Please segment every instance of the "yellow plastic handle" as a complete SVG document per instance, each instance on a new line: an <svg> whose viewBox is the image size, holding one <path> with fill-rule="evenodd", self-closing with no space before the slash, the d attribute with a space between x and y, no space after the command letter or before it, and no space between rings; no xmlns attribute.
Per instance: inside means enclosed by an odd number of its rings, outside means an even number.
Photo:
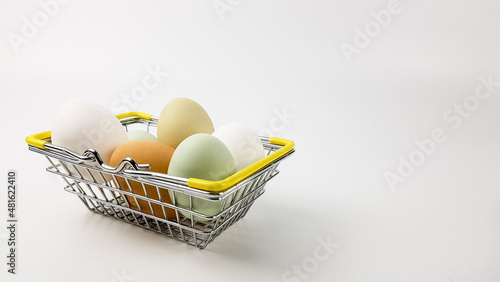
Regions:
<svg viewBox="0 0 500 282"><path fill-rule="evenodd" d="M151 114L147 114L142 112L127 112L129 113L124 113L116 115L116 116L118 119L122 119L130 117L132 117L136 116L147 120L151 120Z"/></svg>
<svg viewBox="0 0 500 282"><path fill-rule="evenodd" d="M45 149L44 145L48 142L42 139L47 139L51 137L51 131L46 131L44 132L38 133L30 135L31 136L26 137L25 141L30 145L33 146L43 149ZM136 116L147 120L151 120L151 114L148 114L140 112L127 112L129 113L124 113L116 115L117 119L122 119Z"/></svg>
<svg viewBox="0 0 500 282"><path fill-rule="evenodd" d="M51 131L47 131L43 132L35 134L29 136L25 139L28 144L32 146L39 147L37 148L45 149L44 146L47 142L48 141L43 140L51 137Z"/></svg>
<svg viewBox="0 0 500 282"><path fill-rule="evenodd" d="M265 157L243 169L228 177L222 180L216 181L212 181L195 178L189 178L187 182L188 186L195 188L201 189L210 192L221 192L231 187L246 178L258 171L262 169L283 156L289 152L295 147L295 143L289 140L278 138L272 137L269 139L270 143L283 146L283 147Z"/></svg>

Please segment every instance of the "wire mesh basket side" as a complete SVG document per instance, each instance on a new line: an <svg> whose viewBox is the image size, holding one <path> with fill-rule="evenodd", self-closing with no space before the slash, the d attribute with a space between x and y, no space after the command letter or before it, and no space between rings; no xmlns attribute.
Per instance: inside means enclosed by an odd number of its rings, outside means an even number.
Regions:
<svg viewBox="0 0 500 282"><path fill-rule="evenodd" d="M217 193L202 191L188 186L186 181L165 180L165 174L157 179L144 174L136 173L139 168L136 164L135 170L127 172L124 167L113 170L100 165L92 158L73 158L74 155L55 150L49 145L50 151L30 146L29 150L45 155L51 165L46 170L61 177L64 182L64 190L77 196L90 211L107 216L171 237L197 247L203 249L226 229L246 215L255 200L265 192L265 184L279 173L277 168L281 161L290 155L293 151L273 161L266 166L224 191ZM146 120L135 117L120 120L126 130L138 129L153 133L156 129L156 120ZM267 156L278 150L283 146L271 143L268 138L261 138ZM212 203L216 208L214 212L208 214L197 209L197 204L201 202ZM46 141L51 145L49 137Z"/></svg>
<svg viewBox="0 0 500 282"><path fill-rule="evenodd" d="M134 193L130 187L121 187L116 175L103 172L89 166L69 163L52 157L46 156L51 164L46 171L59 175L66 184L64 190L79 197L84 205L93 212L120 220L176 239L200 248L204 248L227 228L245 216L256 199L264 193L266 183L278 173L276 164L257 174L239 184L223 200L230 201L227 207L215 216L207 216L190 209L183 208L164 202L159 199L149 198L146 189L144 194ZM155 205L165 212L168 208L174 211L175 217L168 217L166 212L157 215L154 208ZM98 175L102 179L87 179L84 175ZM166 187L154 186L157 191L168 190ZM137 203L137 208L132 208L130 204L131 200ZM148 210L143 210L144 204L151 208ZM72 171L79 171L76 176ZM112 179L109 181L101 181L104 179ZM145 188L144 182L140 186ZM193 198L192 194L187 196ZM143 204L139 206L141 200Z"/></svg>

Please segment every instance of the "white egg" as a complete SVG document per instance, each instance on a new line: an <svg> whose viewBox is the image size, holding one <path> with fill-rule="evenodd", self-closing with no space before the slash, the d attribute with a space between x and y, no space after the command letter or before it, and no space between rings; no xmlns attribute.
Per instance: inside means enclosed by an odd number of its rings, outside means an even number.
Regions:
<svg viewBox="0 0 500 282"><path fill-rule="evenodd" d="M81 155L89 148L95 149L100 155L104 163L108 164L114 150L120 145L128 141L128 138L125 130L118 119L112 113L102 106L94 102L82 99L72 99L62 105L54 120L51 133L52 144L63 147ZM87 170L79 168L77 172L74 167L69 164L68 168L71 174L78 177L82 175L84 179L91 181L95 180L99 182L105 182L100 175L91 169L91 176Z"/></svg>
<svg viewBox="0 0 500 282"><path fill-rule="evenodd" d="M230 123L218 128L212 135L216 137L223 142L232 154L238 171L259 160L265 156L265 151L258 135L253 129L246 125L241 123Z"/></svg>
<svg viewBox="0 0 500 282"><path fill-rule="evenodd" d="M139 130L131 130L127 132L128 140L131 141L149 140L150 141L158 141L157 137L156 137L152 134L148 132Z"/></svg>

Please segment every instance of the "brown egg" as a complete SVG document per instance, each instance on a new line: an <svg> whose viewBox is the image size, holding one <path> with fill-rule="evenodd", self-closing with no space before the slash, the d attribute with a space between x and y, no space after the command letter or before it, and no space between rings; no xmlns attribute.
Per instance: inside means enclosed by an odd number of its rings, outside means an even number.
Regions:
<svg viewBox="0 0 500 282"><path fill-rule="evenodd" d="M154 141L139 140L141 141L130 141L119 146L112 154L110 162L110 166L118 166L123 159L127 157L131 157L139 164L150 164L152 172L167 173L170 162L174 149L168 145ZM159 200L158 191L159 190L163 202L172 204L168 191L163 189L158 189L154 186L145 184L144 186L139 182L132 180L126 180L122 177L116 177L118 181L120 189L129 192L131 187L133 193L143 196L145 196L144 187L149 198ZM139 199L126 195L126 198L131 208L138 211L142 208L142 212L153 215L150 205L147 201ZM172 219L176 218L175 211L166 207L163 209L160 205L151 203L155 216L162 218Z"/></svg>

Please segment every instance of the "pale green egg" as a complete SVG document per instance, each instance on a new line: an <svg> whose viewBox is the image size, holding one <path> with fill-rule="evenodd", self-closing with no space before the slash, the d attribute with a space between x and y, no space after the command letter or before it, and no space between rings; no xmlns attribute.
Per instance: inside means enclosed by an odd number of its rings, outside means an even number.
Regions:
<svg viewBox="0 0 500 282"><path fill-rule="evenodd" d="M169 165L168 174L174 176L189 178L196 178L215 181L224 179L236 172L236 168L234 160L231 153L224 143L217 138L209 134L200 133L192 135L179 144L173 155ZM193 196L192 206L192 210L208 216L214 216L229 206L231 199L228 199L223 208L223 201L211 201L195 198ZM183 208L189 209L190 205L189 196L176 192L170 192L171 198L175 198L175 204ZM204 221L204 219L198 217L194 217L195 220ZM188 213L184 213L185 217L190 217Z"/></svg>

